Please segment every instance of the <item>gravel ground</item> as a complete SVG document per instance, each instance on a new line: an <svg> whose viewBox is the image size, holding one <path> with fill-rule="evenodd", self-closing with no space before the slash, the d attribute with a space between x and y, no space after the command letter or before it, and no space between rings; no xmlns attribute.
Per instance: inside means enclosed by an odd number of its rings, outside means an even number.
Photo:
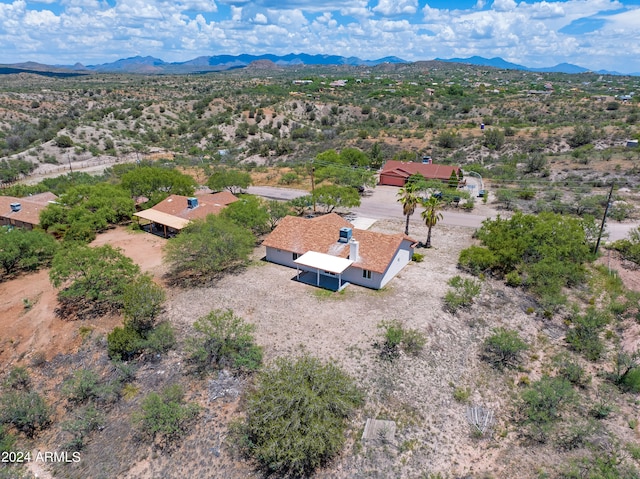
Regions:
<svg viewBox="0 0 640 479"><path fill-rule="evenodd" d="M355 419L353 437L359 437L367 417L395 420L398 426L395 444L379 447L365 445L362 454L346 454L318 477L417 477L424 472L465 474L490 471L500 477L514 477L512 466L489 441L473 439L465 415L467 406L453 400L454 387L469 387L472 401L494 409L499 420L501 410L509 401L509 392L505 389L504 380L479 360L479 344L492 328L501 325L517 327L525 338L535 341L536 329L533 319L520 310L521 302L509 291L495 295L496 291L483 291L476 307L467 313L453 315L443 310L442 299L448 289L447 280L460 272L456 267L459 252L472 243L472 228L437 225L433 231L433 249L418 251L425 254L424 262L409 264L384 290L375 291L351 285L341 293L330 293L293 281L295 270L262 261L264 250L257 250L254 264L241 274L224 278L215 287L176 291L170 300L167 313L170 320L186 329L198 318L217 308L229 309L257 326L256 339L263 346L267 363L277 357L308 353L326 360L334 360L354 377L367 393L368 401L361 416ZM402 356L392 364L378 359L373 343L380 338L379 321L395 319L424 333L428 339L424 352L417 358ZM385 220L376 223L371 229L384 232L398 232L403 228L403 221ZM410 234L418 239L426 237L426 228L414 227ZM483 298L492 303L482 306Z"/></svg>

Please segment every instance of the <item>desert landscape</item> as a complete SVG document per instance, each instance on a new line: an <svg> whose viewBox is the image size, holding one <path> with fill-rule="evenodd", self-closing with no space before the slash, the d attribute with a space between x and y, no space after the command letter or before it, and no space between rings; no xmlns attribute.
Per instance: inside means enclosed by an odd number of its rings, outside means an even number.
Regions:
<svg viewBox="0 0 640 479"><path fill-rule="evenodd" d="M80 78L47 78L32 74L0 75L1 195L19 199L49 191L59 198L43 212L34 230L43 246L31 253L36 260L10 262L5 256L24 254L35 235L15 252L19 229L2 228L0 294L0 359L4 367L0 409L3 452L66 453L55 460L0 464L0 478L312 477L319 478L633 478L640 466L638 391L640 366L638 242L638 150L626 143L637 136L637 101L621 102L616 95L637 86L635 78L520 72L427 62L423 64L288 70L260 64L250 71L187 76L90 75ZM359 392L358 404L342 420L338 448L301 475L267 464L246 432L251 402L265 374L302 357L339 368ZM350 220L365 220L369 231L398 235L409 225L409 236L417 241L413 259L380 291L351 284L336 292L295 281L296 270L266 261L264 240L286 215L315 217L331 210ZM167 238L142 231L134 214L175 194L190 197L221 190L234 191L242 201ZM401 204L410 187L377 186L382 165L389 159L421 163L427 155L437 164L461 167L464 176L419 185L409 222ZM227 311L239 319L232 334L218 337L203 326L203 318ZM73 297L96 252L106 255L94 287ZM207 244L218 230L235 239L237 248ZM612 235L593 253L603 215ZM327 88L330 80L348 75L360 79L344 88ZM367 420L387 421L374 437L364 437ZM553 83L552 95L530 90L531 83ZM431 198L437 198L431 229L425 214ZM272 188L263 196L243 194L257 185ZM227 356L222 351L240 338L243 347ZM138 286L137 309L125 297ZM291 82L301 75L314 79L302 87ZM171 418L149 409L163 403ZM13 410L26 397L33 408ZM431 248L423 246L431 230ZM208 260L224 258L222 267Z"/></svg>

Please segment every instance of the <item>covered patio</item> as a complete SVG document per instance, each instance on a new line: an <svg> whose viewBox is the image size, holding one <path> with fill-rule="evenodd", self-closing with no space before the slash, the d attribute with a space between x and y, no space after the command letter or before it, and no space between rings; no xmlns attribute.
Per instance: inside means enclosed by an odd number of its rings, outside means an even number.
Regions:
<svg viewBox="0 0 640 479"><path fill-rule="evenodd" d="M339 291L345 288L349 283L342 282L342 273L355 262L349 259L334 256L327 254L311 251L309 251L295 260L297 272L295 280L333 291ZM309 268L309 270L300 268Z"/></svg>
<svg viewBox="0 0 640 479"><path fill-rule="evenodd" d="M137 218L142 227L149 226L149 232L156 234L160 234L166 238L177 233L190 223L190 221L173 215L151 209L148 209L134 214ZM146 223L141 223L140 219L146 220Z"/></svg>

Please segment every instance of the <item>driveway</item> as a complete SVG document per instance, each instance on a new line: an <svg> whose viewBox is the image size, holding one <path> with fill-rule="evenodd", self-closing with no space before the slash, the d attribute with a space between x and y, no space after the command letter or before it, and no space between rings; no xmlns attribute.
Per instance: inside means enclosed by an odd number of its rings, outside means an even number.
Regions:
<svg viewBox="0 0 640 479"><path fill-rule="evenodd" d="M360 206L349 210L358 217L377 220L382 219L403 219L402 206L397 200L398 187L390 186L378 186L363 195ZM450 209L442 211L443 217L441 224L474 228L480 227L483 221L488 218L494 218L500 214L507 216L510 212L501 212L480 201L476 201L476 205L473 213ZM248 193L272 199L287 200L310 194L306 191L286 188L262 186L252 186L248 188ZM638 227L638 223L623 223L608 221L605 229L609 235L606 241L613 241L625 238L631 229ZM423 209L419 205L410 220L410 225L422 225L421 213Z"/></svg>

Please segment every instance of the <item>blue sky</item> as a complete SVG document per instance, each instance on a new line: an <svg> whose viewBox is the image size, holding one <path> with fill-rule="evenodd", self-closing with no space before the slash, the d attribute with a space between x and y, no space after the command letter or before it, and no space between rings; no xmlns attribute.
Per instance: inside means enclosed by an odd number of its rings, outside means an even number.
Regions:
<svg viewBox="0 0 640 479"><path fill-rule="evenodd" d="M184 61L204 55L251 53L255 54L322 53L373 59L394 55L411 61L470 56L498 57L531 67L543 67L565 62L596 70L605 69L627 73L640 71L640 0L564 0L552 1L480 0L260 0L182 0L177 2L160 0L0 0L0 63L35 61L50 64L99 64L137 55L158 57L166 61Z"/></svg>

